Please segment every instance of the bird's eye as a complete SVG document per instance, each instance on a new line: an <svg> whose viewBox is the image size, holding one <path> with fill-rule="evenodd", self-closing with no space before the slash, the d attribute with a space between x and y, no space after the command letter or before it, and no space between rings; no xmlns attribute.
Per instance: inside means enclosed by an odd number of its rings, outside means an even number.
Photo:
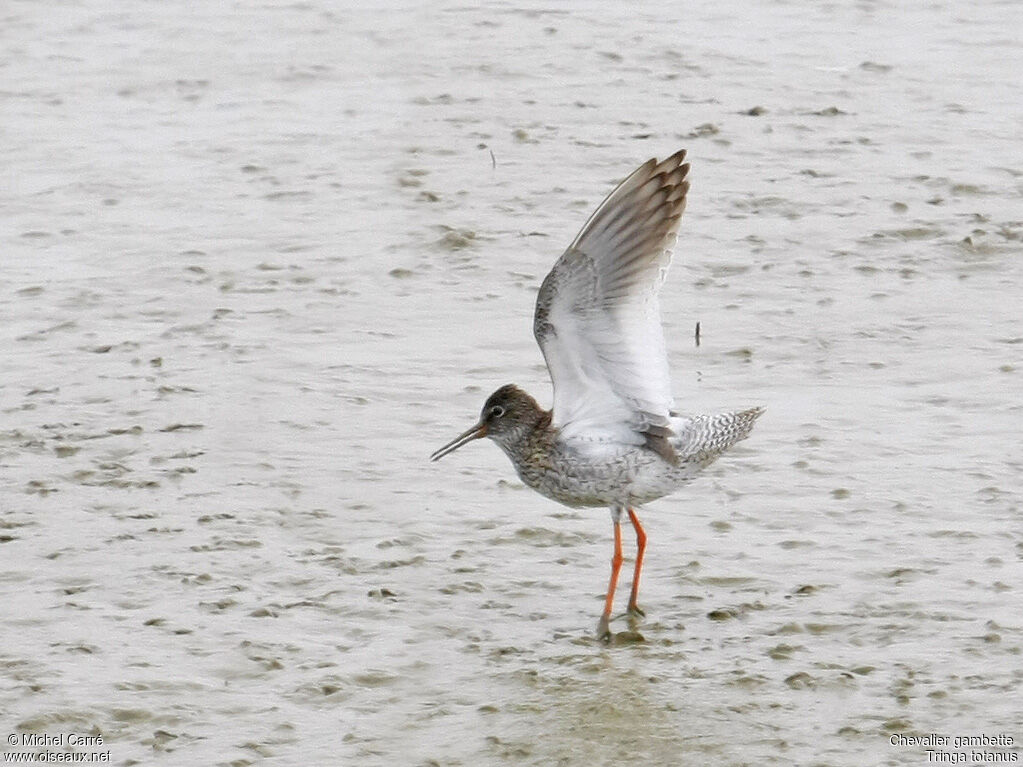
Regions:
<svg viewBox="0 0 1023 767"><path fill-rule="evenodd" d="M489 414L491 418L498 418L502 417L505 413L505 409L500 406L495 406L491 409Z"/></svg>

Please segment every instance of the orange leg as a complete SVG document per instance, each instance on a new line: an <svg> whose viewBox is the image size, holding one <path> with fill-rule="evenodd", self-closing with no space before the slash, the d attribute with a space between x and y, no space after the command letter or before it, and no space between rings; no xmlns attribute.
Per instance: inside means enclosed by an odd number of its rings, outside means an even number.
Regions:
<svg viewBox="0 0 1023 767"><path fill-rule="evenodd" d="M614 550L611 562L611 574L608 589L606 596L604 611L598 624L598 637L602 639L610 639L610 623L614 597L619 574L623 560L621 536L621 525L616 519L613 523L614 529Z"/></svg>
<svg viewBox="0 0 1023 767"><path fill-rule="evenodd" d="M629 518L636 532L637 550L634 573L632 584L630 599L628 606L629 613L640 616L644 615L643 611L639 608L637 603L641 569L642 567L647 537L637 515L633 509L629 508L627 511Z"/></svg>

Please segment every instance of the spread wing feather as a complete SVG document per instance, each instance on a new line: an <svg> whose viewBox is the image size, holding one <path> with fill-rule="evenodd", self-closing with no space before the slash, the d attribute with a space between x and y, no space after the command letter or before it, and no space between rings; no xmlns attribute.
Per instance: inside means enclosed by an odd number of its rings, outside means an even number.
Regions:
<svg viewBox="0 0 1023 767"><path fill-rule="evenodd" d="M534 321L534 334L547 362L554 388L553 422L564 439L583 439L648 445L672 462L675 456L669 442L672 399L666 351L660 320L658 292L665 279L689 187L684 150L659 163L652 158L632 173L603 201L544 280L538 296Z"/></svg>

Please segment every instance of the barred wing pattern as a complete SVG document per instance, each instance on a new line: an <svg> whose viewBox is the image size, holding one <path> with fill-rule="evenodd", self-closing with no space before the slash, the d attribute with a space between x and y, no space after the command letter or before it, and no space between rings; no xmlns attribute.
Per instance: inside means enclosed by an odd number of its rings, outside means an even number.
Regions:
<svg viewBox="0 0 1023 767"><path fill-rule="evenodd" d="M684 150L659 163L652 158L637 169L604 200L544 280L537 299L533 332L547 362L554 389L553 426L560 429L561 438L650 446L672 464L677 460L670 442L672 397L666 350L660 320L658 292L665 279L689 187Z"/></svg>

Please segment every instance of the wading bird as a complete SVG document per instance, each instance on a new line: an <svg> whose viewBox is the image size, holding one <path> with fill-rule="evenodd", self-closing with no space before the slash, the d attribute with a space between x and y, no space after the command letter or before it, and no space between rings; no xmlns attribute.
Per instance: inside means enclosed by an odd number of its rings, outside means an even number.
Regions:
<svg viewBox="0 0 1023 767"><path fill-rule="evenodd" d="M665 345L657 297L667 273L689 187L684 149L661 162L650 159L618 185L596 210L541 284L534 315L534 334L547 363L554 389L553 409L545 410L528 394L513 384L503 386L486 399L478 423L430 456L435 461L475 439L489 437L507 454L525 485L569 507L610 507L614 538L610 578L597 636L609 641L613 602L622 561L621 522L626 513L636 533L637 549L628 613L636 618L644 615L636 601L647 538L636 512L638 506L676 491L735 443L747 437L763 410L759 407L710 415L684 416L674 410Z"/></svg>

